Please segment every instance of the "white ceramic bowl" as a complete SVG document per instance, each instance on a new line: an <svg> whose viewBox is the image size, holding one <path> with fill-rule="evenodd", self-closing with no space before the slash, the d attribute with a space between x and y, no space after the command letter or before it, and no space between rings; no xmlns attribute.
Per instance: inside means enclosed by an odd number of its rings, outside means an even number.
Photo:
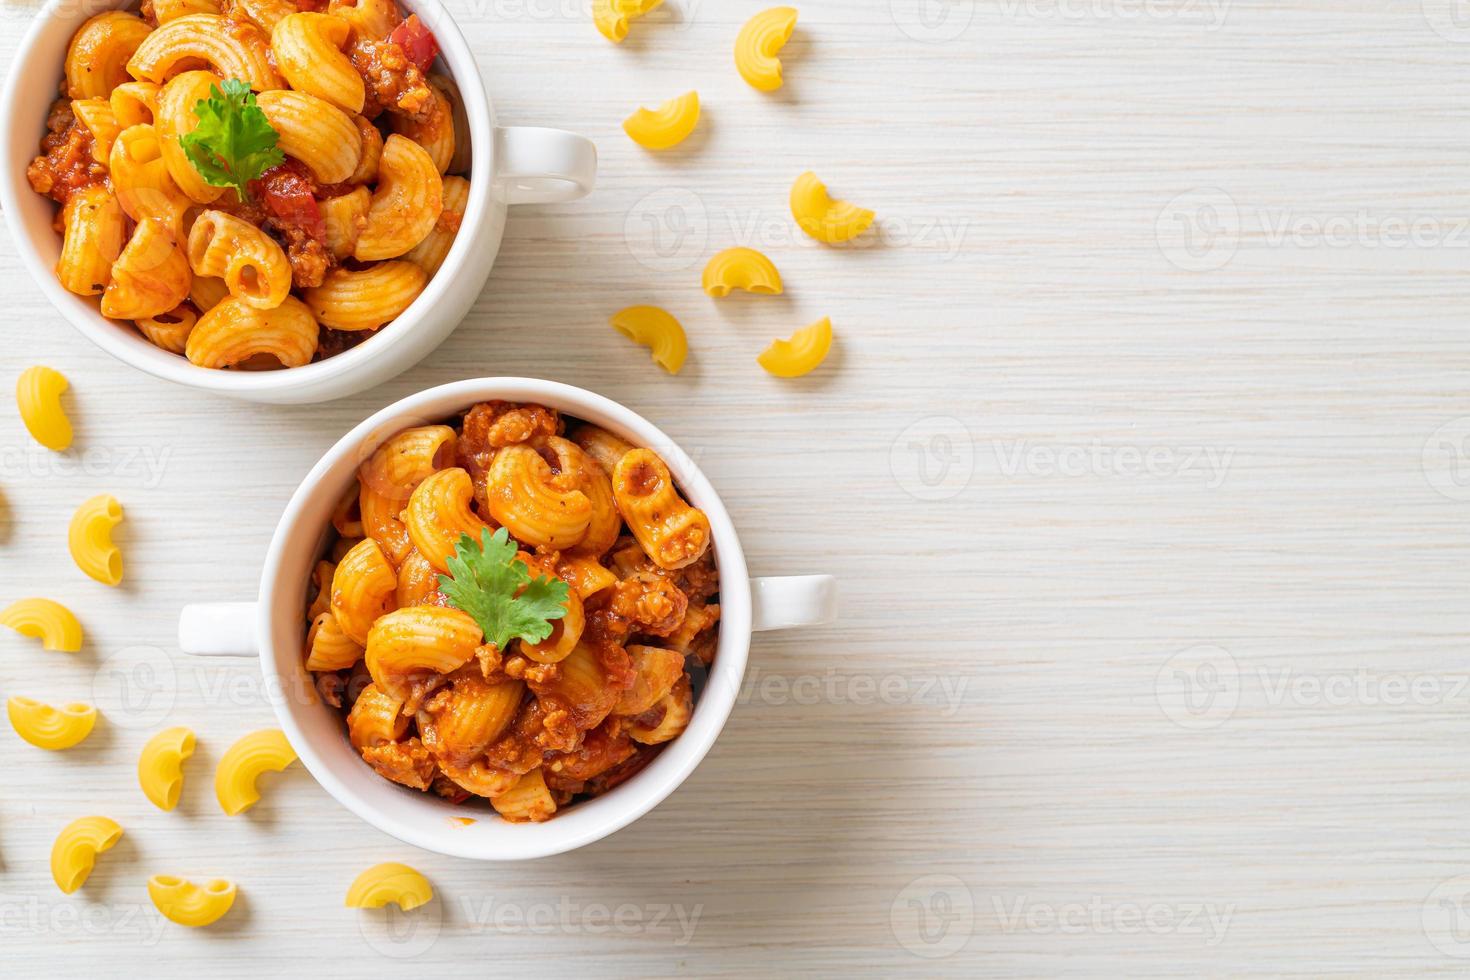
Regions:
<svg viewBox="0 0 1470 980"><path fill-rule="evenodd" d="M496 378L460 382L428 390L383 409L347 434L315 466L287 505L268 552L257 603L221 603L186 607L180 619L180 646L187 653L206 655L259 655L269 690L282 692L276 704L280 725L309 771L332 796L367 822L408 843L452 856L491 860L527 859L559 853L593 842L633 822L672 793L709 751L732 709L744 675L752 632L828 622L835 613L835 581L827 575L750 579L736 530L717 493L689 457L654 425L622 405L588 391L553 382L514 378ZM348 743L342 713L318 700L303 664L304 613L308 581L325 544L333 509L361 464L389 437L407 427L443 421L476 403L495 399L543 404L601 426L635 444L658 450L689 500L709 515L720 576L721 629L714 661L688 727L642 772L603 796L574 805L543 824L517 825L501 821L488 807L470 827L453 822L467 809L391 783L370 769Z"/></svg>
<svg viewBox="0 0 1470 980"><path fill-rule="evenodd" d="M110 8L132 6L124 0L49 0L20 45L0 110L5 137L7 172L0 184L0 201L24 262L46 297L81 333L116 358L153 375L191 387L252 401L295 404L333 400L381 383L414 365L445 340L472 306L489 274L502 239L509 204L566 201L588 194L596 177L596 149L587 139L560 130L498 126L473 56L461 32L437 0L399 0L401 8L417 13L438 39L442 60L461 91L472 141L471 191L461 230L443 266L409 309L367 341L332 358L295 369L266 372L238 372L204 369L150 344L129 325L102 317L94 299L71 294L60 286L53 271L62 243L52 226L54 203L32 191L24 175L37 151L70 38L87 17Z"/></svg>

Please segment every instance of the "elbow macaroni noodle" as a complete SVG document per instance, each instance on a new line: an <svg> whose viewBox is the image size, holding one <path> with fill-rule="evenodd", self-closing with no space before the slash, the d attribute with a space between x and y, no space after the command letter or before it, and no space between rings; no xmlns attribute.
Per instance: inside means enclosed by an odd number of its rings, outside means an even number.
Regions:
<svg viewBox="0 0 1470 980"><path fill-rule="evenodd" d="M83 640L83 630L75 615L63 605L52 600L40 598L30 598L16 601L0 612L0 625L8 626L23 635L42 640L43 649L50 651L75 652L80 651Z"/></svg>
<svg viewBox="0 0 1470 980"><path fill-rule="evenodd" d="M777 90L783 86L782 64L777 55L790 39L798 19L798 11L791 7L774 7L755 15L740 29L735 46L735 60L738 71L748 84L761 91L769 92Z"/></svg>
<svg viewBox="0 0 1470 980"><path fill-rule="evenodd" d="M633 306L620 311L610 318L611 325L630 340L649 347L653 360L671 374L677 374L686 360L688 351L687 339L683 328L677 319L661 308L650 306Z"/></svg>
<svg viewBox="0 0 1470 980"><path fill-rule="evenodd" d="M50 865L53 880L64 894L73 894L85 883L94 868L97 856L113 847L123 835L123 828L110 818L99 816L88 816L72 821L58 835L51 850Z"/></svg>
<svg viewBox="0 0 1470 980"><path fill-rule="evenodd" d="M648 149L657 150L669 149L681 143L689 137L697 126L700 116L700 103L697 91L692 91L668 101L655 110L640 108L626 119L623 124L624 130L633 141Z"/></svg>
<svg viewBox="0 0 1470 980"><path fill-rule="evenodd" d="M103 164L107 162L112 144L121 130L109 100L102 98L72 99L71 104L72 115L90 132L93 141L92 158L95 163Z"/></svg>
<svg viewBox="0 0 1470 980"><path fill-rule="evenodd" d="M109 11L94 16L85 22L72 38L65 60L66 94L72 98L105 98L117 86L129 80L128 64L137 49L151 33L148 26L140 17L120 11Z"/></svg>
<svg viewBox="0 0 1470 980"><path fill-rule="evenodd" d="M477 539L486 522L473 510L474 492L472 480L465 469L450 467L434 473L419 483L410 496L402 517L408 537L414 549L440 572L448 572L448 558L452 556L460 536L466 533Z"/></svg>
<svg viewBox="0 0 1470 980"><path fill-rule="evenodd" d="M112 267L112 276L103 294L101 309L104 315L120 319L150 318L173 310L187 297L191 279L189 263L167 223L162 219L147 217L138 221L135 231Z"/></svg>
<svg viewBox="0 0 1470 980"><path fill-rule="evenodd" d="M340 17L310 12L290 13L276 24L271 36L271 46L280 72L294 89L330 102L346 112L361 113L365 100L365 83L343 50L349 38L350 25Z"/></svg>
<svg viewBox="0 0 1470 980"><path fill-rule="evenodd" d="M378 541L369 537L352 547L336 566L331 583L329 609L339 629L357 645L365 645L373 622L393 609L397 588L397 578Z"/></svg>
<svg viewBox="0 0 1470 980"><path fill-rule="evenodd" d="M537 450L525 445L510 445L496 452L487 476L486 507L491 517L525 545L553 550L569 549L582 541L592 518L592 502L582 491L554 473L547 461Z"/></svg>
<svg viewBox="0 0 1470 980"><path fill-rule="evenodd" d="M386 139L379 162L379 184L372 196L364 227L355 244L353 254L360 262L397 258L419 244L432 230L443 209L442 179L433 159L425 149L406 137L395 133Z"/></svg>
<svg viewBox="0 0 1470 980"><path fill-rule="evenodd" d="M168 312L140 319L134 321L137 328L154 345L172 353L186 354L188 338L198 320L198 315L191 306L182 304Z"/></svg>
<svg viewBox="0 0 1470 980"><path fill-rule="evenodd" d="M642 17L660 5L663 0L593 0L592 9L594 24L602 35L615 43L621 43L627 36L630 20Z"/></svg>
<svg viewBox="0 0 1470 980"><path fill-rule="evenodd" d="M138 780L145 795L158 809L171 812L178 803L183 783L183 762L193 754L196 744L195 734L187 727L174 727L158 733L145 744L138 761Z"/></svg>
<svg viewBox="0 0 1470 980"><path fill-rule="evenodd" d="M279 729L267 729L248 734L235 742L220 759L215 773L215 789L218 802L226 815L235 816L253 807L260 799L257 780L266 771L280 772L297 760L297 754Z"/></svg>
<svg viewBox="0 0 1470 980"><path fill-rule="evenodd" d="M188 235L187 258L195 276L222 279L230 295L260 310L270 310L280 306L288 297L291 286L291 270L285 251L257 226L217 210L206 210L196 218Z"/></svg>
<svg viewBox="0 0 1470 980"><path fill-rule="evenodd" d="M301 653L307 669L322 678L337 677L348 740L369 767L386 779L457 802L481 800L509 822L544 821L575 800L600 795L633 776L686 727L694 709L687 670L703 670L718 633L718 583L708 518L684 499L660 456L594 426L573 425L546 407L493 402L474 406L457 422L409 428L385 439L358 470L359 520L340 525L366 536L346 550L333 573L329 561L319 562L309 585ZM533 578L559 579L568 585L562 614L539 643L514 638L502 649L488 643L476 618L448 603L440 577L460 537L503 526ZM373 869L371 883L391 875ZM357 897L368 903L368 880Z"/></svg>
<svg viewBox="0 0 1470 980"><path fill-rule="evenodd" d="M154 19L161 24L190 14L207 13L221 13L218 0L153 0Z"/></svg>
<svg viewBox="0 0 1470 980"><path fill-rule="evenodd" d="M77 192L62 210L62 249L56 267L56 273L63 288L78 295L95 295L103 293L109 284L113 266L122 250L127 237L123 211L116 196L104 187L92 186Z"/></svg>
<svg viewBox="0 0 1470 980"><path fill-rule="evenodd" d="M154 0L149 18L114 10L89 19L73 36L63 67L65 98L52 109L45 140L27 172L33 189L57 202L62 246L55 273L64 288L80 296L95 296L102 316L132 323L141 339L203 368L252 370L299 367L352 345L325 337L323 331L375 332L406 312L448 257L469 200L469 135L458 90L451 79L407 58L434 50L433 37L389 0L331 3L325 11L299 10L288 0ZM206 181L180 142L202 124L199 112L231 78L247 84L285 159L249 183L249 197ZM226 293L261 313L221 306ZM390 39L403 24L411 25L406 39ZM371 53L360 69L352 58Z"/></svg>
<svg viewBox="0 0 1470 980"><path fill-rule="evenodd" d="M469 194L469 182L459 177L444 177L442 194L443 208L438 222L425 238L403 256L430 276L434 275L443 263L456 238L456 233L465 215Z"/></svg>
<svg viewBox="0 0 1470 980"><path fill-rule="evenodd" d="M634 449L620 459L612 474L613 495L619 510L637 542L658 567L668 570L680 569L698 560L710 547L712 533L705 513L688 505L678 493L667 465L656 453L647 449Z"/></svg>
<svg viewBox="0 0 1470 980"><path fill-rule="evenodd" d="M162 86L157 95L151 120L155 132L160 138L160 151L170 176L182 192L192 201L199 204L211 204L225 192L225 188L209 185L188 160L178 138L193 131L200 121L193 110L199 101L210 97L210 90L224 80L210 71L196 70L180 73Z"/></svg>
<svg viewBox="0 0 1470 980"><path fill-rule="evenodd" d="M305 304L290 296L277 308L262 310L241 299L231 296L214 305L197 322L186 339L185 354L192 363L207 368L231 367L261 355L268 355L288 367L304 365L309 362L316 348L319 332L317 321Z"/></svg>
<svg viewBox="0 0 1470 980"><path fill-rule="evenodd" d="M107 170L120 208L127 217L138 223L151 219L164 226L173 238L181 237L184 215L193 204L174 181L169 171L155 127L150 124L138 124L120 132L110 152Z"/></svg>
<svg viewBox="0 0 1470 980"><path fill-rule="evenodd" d="M77 509L70 523L68 537L69 549L76 564L88 576L105 585L116 586L122 581L123 567L121 552L111 540L112 529L123 519L123 508L114 496L104 494L89 499Z"/></svg>
<svg viewBox="0 0 1470 980"><path fill-rule="evenodd" d="M97 719L97 711L95 707L81 703L68 703L59 708L25 697L15 696L7 701L7 711L12 727L24 740L37 747L52 751L68 750L83 741L91 732Z"/></svg>
<svg viewBox="0 0 1470 980"><path fill-rule="evenodd" d="M432 886L420 872L406 865L395 862L386 862L365 870L352 882L346 894L345 905L351 908L381 908L390 903L407 912L424 905L433 898Z"/></svg>
<svg viewBox="0 0 1470 980"><path fill-rule="evenodd" d="M235 0L233 8L254 23L269 37L280 21L297 9L295 3L290 0Z"/></svg>
<svg viewBox="0 0 1470 980"><path fill-rule="evenodd" d="M305 93L285 89L260 93L258 104L278 134L278 147L287 155L304 163L320 184L334 184L348 180L356 171L361 161L363 140L353 119L327 100Z"/></svg>
<svg viewBox="0 0 1470 980"><path fill-rule="evenodd" d="M201 13L179 17L162 24L143 39L127 64L128 73L139 80L162 85L179 72L182 66L203 62L216 74L224 78L241 78L257 92L281 88L283 83L271 65L266 38L259 30L248 31L238 22L217 13Z"/></svg>
<svg viewBox="0 0 1470 980"><path fill-rule="evenodd" d="M427 274L411 261L395 260L376 263L363 270L333 269L321 286L305 291L305 299L310 312L324 325L343 331L373 331L406 310L427 285Z"/></svg>
<svg viewBox="0 0 1470 980"><path fill-rule="evenodd" d="M61 373L45 366L34 366L23 372L17 382L16 396L19 413L27 430L36 441L50 450L61 452L70 446L73 436L71 423L61 403L61 396L69 388L69 382Z"/></svg>
<svg viewBox="0 0 1470 980"><path fill-rule="evenodd" d="M813 172L807 172L800 176L793 185L790 196L790 209L799 227L811 237L826 244L840 244L856 238L870 227L875 218L874 212L843 201L835 201L829 195L825 186Z"/></svg>
<svg viewBox="0 0 1470 980"><path fill-rule="evenodd" d="M800 377L813 371L824 361L830 350L833 340L833 332L830 318L824 318L798 331L788 340L774 340L756 360L768 372L778 377L789 378Z"/></svg>
<svg viewBox="0 0 1470 980"><path fill-rule="evenodd" d="M728 297L736 288L760 295L780 295L784 290L779 272L773 262L759 251L744 247L734 247L718 253L707 264L702 277L702 286L707 295L717 298Z"/></svg>
<svg viewBox="0 0 1470 980"><path fill-rule="evenodd" d="M215 879L202 886L173 875L155 875L148 880L148 891L150 899L159 912L170 921L189 927L204 927L216 922L227 913L235 901L237 889L234 883L223 879Z"/></svg>

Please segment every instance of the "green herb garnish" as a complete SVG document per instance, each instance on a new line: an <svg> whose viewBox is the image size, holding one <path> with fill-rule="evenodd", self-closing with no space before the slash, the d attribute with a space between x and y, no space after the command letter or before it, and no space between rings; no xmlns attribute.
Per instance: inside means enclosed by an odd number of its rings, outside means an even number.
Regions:
<svg viewBox="0 0 1470 980"><path fill-rule="evenodd" d="M269 168L284 162L284 153L277 147L278 135L245 81L232 78L210 87L210 98L198 100L193 109L200 122L193 131L178 138L190 162L210 186L234 187L242 202L249 200L248 183L258 178Z"/></svg>
<svg viewBox="0 0 1470 980"><path fill-rule="evenodd" d="M513 637L530 643L539 643L551 635L554 621L565 617L569 595L568 583L556 578L533 578L529 565L516 557L518 549L503 527L493 534L486 528L478 544L469 534L462 534L456 546L456 555L446 560L452 576L439 576L440 589L453 606L469 614L480 626L487 641L503 650Z"/></svg>

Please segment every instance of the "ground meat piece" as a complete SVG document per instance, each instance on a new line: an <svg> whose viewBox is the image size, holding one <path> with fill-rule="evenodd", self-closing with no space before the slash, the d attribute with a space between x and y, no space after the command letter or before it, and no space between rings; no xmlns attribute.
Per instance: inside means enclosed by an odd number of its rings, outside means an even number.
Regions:
<svg viewBox="0 0 1470 980"><path fill-rule="evenodd" d="M553 774L564 780L585 781L603 773L631 757L636 749L630 737L623 729L623 719L611 718L587 733L577 751L558 753L547 757L543 768L549 784Z"/></svg>
<svg viewBox="0 0 1470 980"><path fill-rule="evenodd" d="M33 190L64 205L74 192L90 185L106 183L107 168L93 159L94 141L90 131L76 119L67 100L58 100L51 108L47 122L48 131L41 143L42 156L35 157L27 169L27 178Z"/></svg>
<svg viewBox="0 0 1470 980"><path fill-rule="evenodd" d="M459 464L471 475L476 500L482 514L489 514L486 488L486 478L496 451L500 448L558 434L560 423L559 413L541 406L523 405L501 401L492 401L475 405L465 416L458 446Z"/></svg>
<svg viewBox="0 0 1470 980"><path fill-rule="evenodd" d="M560 424L558 412L541 406L519 404L501 401L491 401L475 405L465 416L460 443L462 452L480 453L514 444L527 442L540 437L556 435Z"/></svg>
<svg viewBox="0 0 1470 980"><path fill-rule="evenodd" d="M431 785L431 790L434 794L455 804L461 804L472 795L469 791L465 789L446 776L442 775L435 777Z"/></svg>
<svg viewBox="0 0 1470 980"><path fill-rule="evenodd" d="M300 229L288 227L283 229L287 244L287 257L292 269L293 286L298 289L308 289L321 285L329 268L334 264L332 256L322 240L311 237Z"/></svg>
<svg viewBox="0 0 1470 980"><path fill-rule="evenodd" d="M519 774L527 772L539 765L544 752L536 742L536 737L542 733L544 713L540 702L534 699L528 701L521 709L510 731L491 744L485 755L484 764L491 767Z"/></svg>
<svg viewBox="0 0 1470 980"><path fill-rule="evenodd" d="M393 111L407 118L423 122L432 111L435 103L423 72L408 57L400 45L384 39L357 38L347 49L350 60L366 82L366 98L362 114L370 120L385 110Z"/></svg>
<svg viewBox="0 0 1470 980"><path fill-rule="evenodd" d="M719 590L719 577L713 551L709 551L693 563L680 570L676 574L675 581L681 590L693 601L702 602L717 594Z"/></svg>
<svg viewBox="0 0 1470 980"><path fill-rule="evenodd" d="M339 354L358 345L372 335L372 331L342 331L323 326L319 330L318 345L315 360L322 360Z"/></svg>
<svg viewBox="0 0 1470 980"><path fill-rule="evenodd" d="M361 753L365 761L384 777L408 787L420 790L428 790L437 770L436 762L418 737L401 742L394 742L363 748Z"/></svg>
<svg viewBox="0 0 1470 980"><path fill-rule="evenodd" d="M606 772L587 781L583 791L588 797L595 797L612 789L636 775L655 759L662 750L663 746L639 746L634 755Z"/></svg>
<svg viewBox="0 0 1470 980"><path fill-rule="evenodd" d="M670 576L660 571L640 571L621 581L613 588L610 606L613 612L625 620L633 630L655 636L665 636L675 631L684 620L689 601L685 593L676 586Z"/></svg>
<svg viewBox="0 0 1470 980"><path fill-rule="evenodd" d="M545 752L567 752L572 750L582 737L581 729L577 727L572 712L556 698L546 698L543 707L543 721L542 730L537 737L537 744Z"/></svg>

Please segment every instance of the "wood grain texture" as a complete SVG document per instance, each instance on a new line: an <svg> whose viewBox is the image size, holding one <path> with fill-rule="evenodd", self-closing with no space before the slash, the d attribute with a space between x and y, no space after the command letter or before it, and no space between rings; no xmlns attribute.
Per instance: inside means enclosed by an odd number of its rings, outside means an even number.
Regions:
<svg viewBox="0 0 1470 980"><path fill-rule="evenodd" d="M728 52L754 0L670 0L614 49L572 0L449 0L479 58L502 123L573 128L600 144L600 185L586 202L514 211L496 269L468 321L432 358L376 392L330 405L280 410L221 402L125 371L73 333L26 278L9 237L0 248L13 374L29 363L53 364L72 378L78 446L58 459L31 445L14 414L0 413L0 598L39 593L74 603L90 634L85 652L66 657L0 634L2 693L96 700L107 718L78 751L48 756L2 732L8 779L0 800L0 959L14 976L141 972L238 976L456 970L470 975L1068 975L1461 973L1470 954L1470 715L1469 335L1464 328L1470 32L1446 0L1343 4L1185 0L806 0L781 94L765 98L740 82ZM370 411L431 384L487 374L533 374L589 387L633 406L682 441L722 490L757 574L833 571L841 575L842 619L832 628L757 638L747 688L719 744L682 790L635 826L579 852L526 865L480 866L421 853L362 825L293 767L245 818L219 815L207 775L230 740L274 718L253 662L190 662L173 642L177 611L188 600L249 597L276 516L316 456ZM882 217L873 246L831 251L800 239L785 209L786 188L807 168ZM125 503L126 585L112 592L84 579L66 560L64 526L75 504L106 489ZM215 929L194 933L159 922L141 884L157 871L235 877L241 905ZM194 726L201 741L178 812L154 812L135 786L135 752L164 723ZM431 914L394 921L340 907L354 874L384 859L412 863L435 883ZM51 885L45 857L60 826L91 811L116 817L128 833L76 897ZM667 305L690 329L691 364L671 379L605 325L608 314L633 302ZM783 298L710 301L698 289L703 259L737 243L772 254L789 286ZM622 117L697 86L705 122L686 147L653 157L621 135ZM767 342L828 314L840 338L829 366L796 384L764 377L753 358ZM0 30L9 58L33 7L11 6Z"/></svg>

